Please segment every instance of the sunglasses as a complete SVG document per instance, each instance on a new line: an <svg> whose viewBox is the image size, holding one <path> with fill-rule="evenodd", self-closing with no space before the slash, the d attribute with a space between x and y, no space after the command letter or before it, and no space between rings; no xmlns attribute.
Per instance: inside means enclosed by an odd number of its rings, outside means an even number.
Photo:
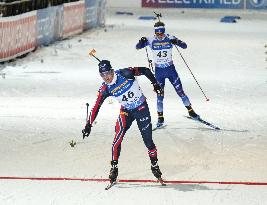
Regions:
<svg viewBox="0 0 267 205"><path fill-rule="evenodd" d="M105 77L109 75L113 74L113 70L109 70L111 71L108 71L101 73L100 74L101 77Z"/></svg>
<svg viewBox="0 0 267 205"><path fill-rule="evenodd" d="M156 32L154 33L158 36L163 36L165 34L162 32Z"/></svg>

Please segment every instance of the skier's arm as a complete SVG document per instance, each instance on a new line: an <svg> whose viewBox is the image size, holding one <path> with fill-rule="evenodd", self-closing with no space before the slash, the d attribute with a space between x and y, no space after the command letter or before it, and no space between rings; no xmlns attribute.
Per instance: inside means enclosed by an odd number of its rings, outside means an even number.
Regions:
<svg viewBox="0 0 267 205"><path fill-rule="evenodd" d="M89 120L88 118L87 124L90 123L88 124L92 125L98 114L100 108L104 101L109 95L109 93L107 91L107 87L104 83L99 90L97 98L95 104L90 113Z"/></svg>
<svg viewBox="0 0 267 205"><path fill-rule="evenodd" d="M90 135L92 124L96 118L97 115L101 106L104 101L109 95L109 93L107 91L107 87L104 83L99 90L98 92L98 96L95 104L91 111L89 118L88 120L87 118L87 122L84 129L82 130L83 136L83 140L86 136L87 137Z"/></svg>
<svg viewBox="0 0 267 205"><path fill-rule="evenodd" d="M187 44L181 40L177 38L174 36L173 35L171 39L170 37L170 42L173 44L178 46L184 49L188 48L187 47Z"/></svg>
<svg viewBox="0 0 267 205"><path fill-rule="evenodd" d="M153 85L154 89L155 92L159 95L163 95L163 91L157 81L155 77L149 68L143 67L135 67L133 68L129 68L121 69L120 72L123 76L129 79L134 79L134 76L137 76L144 75L150 80L152 85Z"/></svg>
<svg viewBox="0 0 267 205"><path fill-rule="evenodd" d="M128 68L120 69L120 71L121 75L129 79L134 79L134 75L135 76L145 75L151 82L153 84L157 83L157 82L153 74L149 68L143 67L132 67Z"/></svg>
<svg viewBox="0 0 267 205"><path fill-rule="evenodd" d="M155 77L149 68L145 67L134 67L136 68L132 68L134 72L134 75L137 76L144 75L150 80L153 85L157 83L157 81Z"/></svg>
<svg viewBox="0 0 267 205"><path fill-rule="evenodd" d="M136 49L139 50L137 49L141 49L147 46L148 45L149 45L148 39L146 37L142 37L136 45Z"/></svg>

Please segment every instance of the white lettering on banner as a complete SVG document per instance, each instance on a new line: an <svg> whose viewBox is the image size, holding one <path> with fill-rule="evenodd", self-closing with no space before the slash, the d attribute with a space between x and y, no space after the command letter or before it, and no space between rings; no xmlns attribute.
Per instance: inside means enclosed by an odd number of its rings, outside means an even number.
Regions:
<svg viewBox="0 0 267 205"><path fill-rule="evenodd" d="M203 0L204 3L209 4L214 4L214 1L210 0Z"/></svg>
<svg viewBox="0 0 267 205"><path fill-rule="evenodd" d="M152 2L155 3L155 0L147 0L146 3Z"/></svg>
<svg viewBox="0 0 267 205"><path fill-rule="evenodd" d="M237 5L241 3L241 0L220 0L220 3L223 4L229 5L233 4Z"/></svg>
<svg viewBox="0 0 267 205"><path fill-rule="evenodd" d="M233 4L237 5L241 3L241 0L233 0Z"/></svg>
<svg viewBox="0 0 267 205"><path fill-rule="evenodd" d="M190 3L197 4L203 4L201 3L208 4L212 4L216 3L214 1L216 0L176 0L173 2L166 2L169 3L184 4L192 4Z"/></svg>

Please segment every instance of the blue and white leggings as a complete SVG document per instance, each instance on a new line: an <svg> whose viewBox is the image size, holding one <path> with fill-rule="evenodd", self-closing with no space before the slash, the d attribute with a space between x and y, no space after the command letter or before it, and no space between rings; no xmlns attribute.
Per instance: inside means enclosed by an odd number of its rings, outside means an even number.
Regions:
<svg viewBox="0 0 267 205"><path fill-rule="evenodd" d="M160 85L163 90L165 86L165 79L169 79L169 80L173 86L176 92L181 99L185 107L191 105L190 101L186 94L184 93L181 81L177 72L174 65L170 65L170 66L162 68L156 67L155 70L155 75L156 79ZM163 112L163 102L164 96L157 96L157 111L159 112Z"/></svg>

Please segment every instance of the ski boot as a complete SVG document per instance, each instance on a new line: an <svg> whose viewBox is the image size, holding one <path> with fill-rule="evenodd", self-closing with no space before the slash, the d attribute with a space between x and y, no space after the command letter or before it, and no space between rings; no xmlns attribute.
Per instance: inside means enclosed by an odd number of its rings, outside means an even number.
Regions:
<svg viewBox="0 0 267 205"><path fill-rule="evenodd" d="M163 186L167 186L166 185L161 177L162 175L162 174L157 163L158 160L156 159L151 159L151 170L153 174L157 179L159 183Z"/></svg>
<svg viewBox="0 0 267 205"><path fill-rule="evenodd" d="M197 114L195 112L191 106L190 104L189 106L185 106L188 110L189 116L194 119L199 119L200 116Z"/></svg>
<svg viewBox="0 0 267 205"><path fill-rule="evenodd" d="M118 162L117 160L113 160L112 159L111 164L112 168L111 166L109 177L110 181L111 184L115 182L116 182L118 174L118 168L117 164L118 166Z"/></svg>
<svg viewBox="0 0 267 205"><path fill-rule="evenodd" d="M157 161L159 160L155 159L157 160L151 160L151 170L153 174L157 179L161 179L161 176L162 174L159 167Z"/></svg>
<svg viewBox="0 0 267 205"><path fill-rule="evenodd" d="M163 126L164 125L164 121L163 112L158 112L158 121L156 125L157 128L159 128Z"/></svg>

